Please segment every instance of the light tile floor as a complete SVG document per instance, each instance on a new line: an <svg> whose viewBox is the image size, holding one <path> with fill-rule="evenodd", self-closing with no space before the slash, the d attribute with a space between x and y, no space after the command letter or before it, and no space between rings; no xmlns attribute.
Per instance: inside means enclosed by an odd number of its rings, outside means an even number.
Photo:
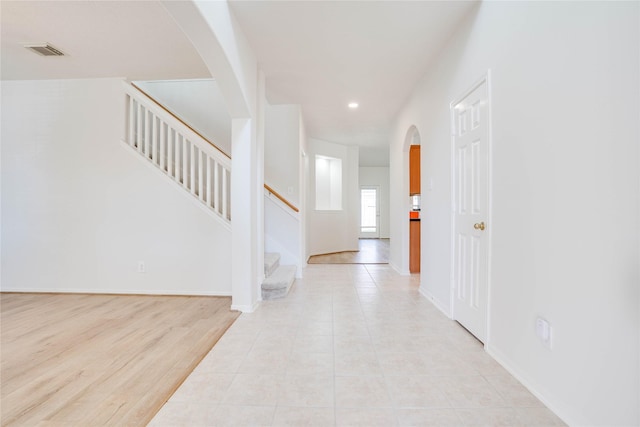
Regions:
<svg viewBox="0 0 640 427"><path fill-rule="evenodd" d="M483 351L482 345L456 323L448 319L418 292L418 276L400 276L387 265L309 265L285 299L263 302L255 313L242 314L151 422L149 426L435 426L554 426L565 424Z"/></svg>

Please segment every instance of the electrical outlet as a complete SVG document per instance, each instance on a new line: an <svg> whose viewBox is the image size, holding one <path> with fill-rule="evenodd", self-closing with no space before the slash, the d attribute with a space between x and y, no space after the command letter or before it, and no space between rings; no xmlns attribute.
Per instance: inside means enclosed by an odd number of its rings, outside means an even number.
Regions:
<svg viewBox="0 0 640 427"><path fill-rule="evenodd" d="M552 339L552 328L548 321L540 317L536 318L536 334L545 346L551 349Z"/></svg>
<svg viewBox="0 0 640 427"><path fill-rule="evenodd" d="M138 265L137 272L140 273L145 273L146 271L145 262L143 261L138 261Z"/></svg>

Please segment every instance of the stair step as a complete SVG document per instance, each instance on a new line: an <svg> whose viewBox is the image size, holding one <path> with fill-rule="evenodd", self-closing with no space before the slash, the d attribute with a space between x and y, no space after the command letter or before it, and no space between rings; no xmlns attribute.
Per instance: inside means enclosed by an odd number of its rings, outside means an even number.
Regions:
<svg viewBox="0 0 640 427"><path fill-rule="evenodd" d="M280 298L286 296L290 288L295 280L296 266L288 266L284 265L278 267L273 273L262 282L262 300L270 300Z"/></svg>
<svg viewBox="0 0 640 427"><path fill-rule="evenodd" d="M273 273L279 266L280 255L277 253L264 253L264 271L265 277L270 277Z"/></svg>

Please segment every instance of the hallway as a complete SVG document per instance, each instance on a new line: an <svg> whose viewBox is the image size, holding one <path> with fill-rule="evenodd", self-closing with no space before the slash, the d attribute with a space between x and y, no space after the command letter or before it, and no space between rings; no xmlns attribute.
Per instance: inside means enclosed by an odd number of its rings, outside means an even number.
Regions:
<svg viewBox="0 0 640 427"><path fill-rule="evenodd" d="M149 426L204 425L246 426L251 425L385 426L472 425L548 426L565 424L482 350L482 345L456 323L448 319L418 292L418 276L401 276L386 265L309 265L304 272L304 279L297 280L286 299L263 302L256 312L242 315L233 325L155 417Z"/></svg>

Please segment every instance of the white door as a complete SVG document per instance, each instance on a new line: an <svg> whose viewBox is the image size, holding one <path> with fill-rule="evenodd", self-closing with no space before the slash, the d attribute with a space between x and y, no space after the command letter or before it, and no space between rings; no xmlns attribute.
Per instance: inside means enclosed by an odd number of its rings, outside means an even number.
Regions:
<svg viewBox="0 0 640 427"><path fill-rule="evenodd" d="M360 220L360 238L379 238L379 219L380 215L379 210L379 188L376 186L362 186L360 197L361 201Z"/></svg>
<svg viewBox="0 0 640 427"><path fill-rule="evenodd" d="M451 108L453 125L453 183L454 187L453 210L453 302L453 317L482 342L486 340L487 328L488 290L488 237L489 199L488 195L489 183L489 102L486 78L461 99L453 103Z"/></svg>

